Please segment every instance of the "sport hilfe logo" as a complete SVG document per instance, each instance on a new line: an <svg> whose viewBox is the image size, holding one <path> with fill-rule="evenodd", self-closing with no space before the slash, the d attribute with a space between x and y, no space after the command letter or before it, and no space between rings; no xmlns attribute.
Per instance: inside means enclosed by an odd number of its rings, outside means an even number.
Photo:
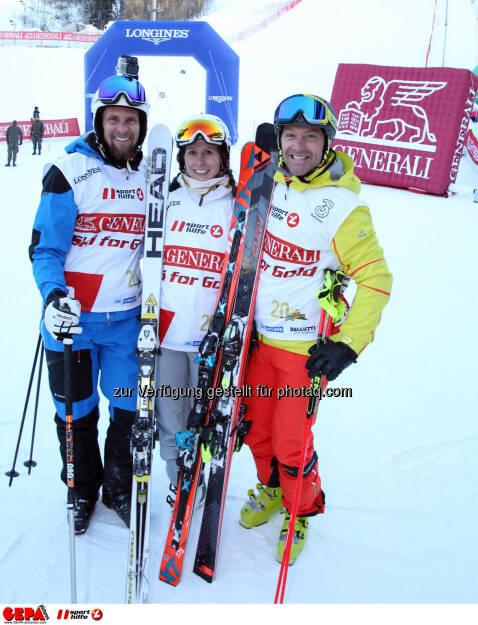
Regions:
<svg viewBox="0 0 478 625"><path fill-rule="evenodd" d="M90 618L97 621L103 619L103 613L101 609L97 608L92 610L62 609L58 609L57 620L84 620Z"/></svg>

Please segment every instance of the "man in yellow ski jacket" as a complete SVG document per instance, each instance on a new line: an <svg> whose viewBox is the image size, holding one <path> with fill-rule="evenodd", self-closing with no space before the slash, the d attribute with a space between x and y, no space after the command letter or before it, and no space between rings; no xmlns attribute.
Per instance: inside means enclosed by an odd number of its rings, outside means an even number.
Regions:
<svg viewBox="0 0 478 625"><path fill-rule="evenodd" d="M275 110L274 124L279 150L279 159L272 202L265 237L254 317L259 336L258 349L252 351L245 382L254 389L255 397L244 401L247 406L246 420L253 422L245 440L251 449L259 477L258 492L249 491L249 499L241 510L240 524L249 529L266 522L284 506L286 513L278 544L278 560L282 559L296 485L308 398L306 393L279 393L279 389L308 389L312 376L323 375L330 381L335 380L346 367L355 362L362 351L374 338L374 333L390 294L392 278L376 236L368 206L359 196L360 186L351 157L330 148L338 126L331 104L317 96L298 94L285 99ZM333 329L330 339L317 344L320 309L316 293L324 286L324 275L327 269L344 271L357 285L356 295L345 319ZM294 561L306 541L308 517L324 512L325 499L318 471L318 462L311 434L307 448L290 561ZM259 384L271 389L261 397L256 391Z"/></svg>

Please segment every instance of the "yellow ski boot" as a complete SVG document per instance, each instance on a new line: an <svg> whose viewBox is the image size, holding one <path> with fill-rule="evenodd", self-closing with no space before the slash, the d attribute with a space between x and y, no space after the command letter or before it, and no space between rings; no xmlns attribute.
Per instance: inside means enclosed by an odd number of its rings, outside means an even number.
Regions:
<svg viewBox="0 0 478 625"><path fill-rule="evenodd" d="M258 494L256 494L252 488L248 492L249 499L241 509L239 522L243 527L248 529L259 526L269 521L270 518L282 509L282 489L279 487L275 488L267 487L259 482L256 487Z"/></svg>
<svg viewBox="0 0 478 625"><path fill-rule="evenodd" d="M308 517L303 516L296 517L290 555L289 565L294 564L295 560L302 549L306 541L308 533ZM282 563L282 558L284 553L289 525L290 519L290 515L287 511L285 518L279 537L278 544L277 561Z"/></svg>

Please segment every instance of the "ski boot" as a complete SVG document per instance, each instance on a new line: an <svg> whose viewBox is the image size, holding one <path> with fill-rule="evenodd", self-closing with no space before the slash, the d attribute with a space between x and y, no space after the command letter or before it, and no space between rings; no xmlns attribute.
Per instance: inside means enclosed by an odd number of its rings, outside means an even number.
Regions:
<svg viewBox="0 0 478 625"><path fill-rule="evenodd" d="M87 531L91 517L93 511L96 503L96 498L94 499L75 497L74 500L74 516L75 534L79 535L83 534Z"/></svg>
<svg viewBox="0 0 478 625"><path fill-rule="evenodd" d="M256 487L259 494L256 494L252 488L248 492L249 499L242 508L240 514L240 525L248 529L259 526L269 521L271 517L282 509L282 490L280 487L274 488L265 486L259 482Z"/></svg>
<svg viewBox="0 0 478 625"><path fill-rule="evenodd" d="M308 533L308 517L304 516L297 516L295 522L294 531L290 553L289 566L293 565L298 555L304 546ZM282 562L290 520L290 515L287 511L285 518L280 534L278 542L277 559L278 562Z"/></svg>
<svg viewBox="0 0 478 625"><path fill-rule="evenodd" d="M130 524L131 506L131 492L127 492L115 494L103 488L102 502L107 507L115 511L128 528Z"/></svg>

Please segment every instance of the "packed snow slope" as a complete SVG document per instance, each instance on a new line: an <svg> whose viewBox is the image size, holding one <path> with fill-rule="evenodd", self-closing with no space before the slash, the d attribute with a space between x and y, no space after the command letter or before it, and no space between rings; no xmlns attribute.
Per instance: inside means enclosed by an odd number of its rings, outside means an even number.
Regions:
<svg viewBox="0 0 478 625"><path fill-rule="evenodd" d="M307 547L289 573L286 595L288 603L472 603L476 601L478 531L476 522L478 434L475 406L477 335L473 316L478 304L474 274L478 209L470 194L441 198L363 184L361 195L371 206L376 229L394 278L393 292L373 344L362 354L357 364L347 369L334 385L353 388L352 398L325 400L320 407L314 433L327 500L326 514L311 520ZM329 98L338 62L424 66L435 1L403 0L399 3L305 0L262 32L234 45L241 58L240 139L232 161L237 164L240 145L252 138L255 125L270 119L279 99L294 92L313 92ZM14 603L66 603L70 600L66 491L59 479L60 463L51 403L44 371L34 454L38 465L29 477L22 463L29 457L31 420L27 420L17 466L21 474L9 489L6 476L1 485L2 503L0 559L1 602ZM41 157L32 156L29 138L20 149L17 168L0 167L0 184L3 192L2 299L0 318L2 352L0 444L3 471L11 466L38 330L41 302L32 277L27 249L40 192L43 166L63 152L66 140L46 140ZM245 448L233 460L217 576L212 586L191 573L201 512L195 513L182 582L176 589L158 581L157 574L169 520L168 485L163 463L155 451L151 537L152 603L272 603L279 569L274 557L281 517L255 530L245 530L236 522L247 491L257 483L251 453ZM0 121L28 119L37 104L44 119L78 116L82 125L83 52L79 49L2 47L0 53L7 89L0 103ZM79 601L83 603L122 603L124 595L128 532L116 516L99 502L87 534L77 539ZM167 121L174 129L182 117L201 110L204 96L201 74L189 59L185 76L181 59L141 61L141 75L153 105L153 121ZM449 6L446 65L474 68L473 22L469 0L459 0ZM222 0L210 22L225 38L263 19L256 6L267 3ZM438 2L430 65L442 65L444 2ZM462 182L473 186L476 173L470 168L461 172ZM106 412L100 421L102 437L107 426Z"/></svg>

